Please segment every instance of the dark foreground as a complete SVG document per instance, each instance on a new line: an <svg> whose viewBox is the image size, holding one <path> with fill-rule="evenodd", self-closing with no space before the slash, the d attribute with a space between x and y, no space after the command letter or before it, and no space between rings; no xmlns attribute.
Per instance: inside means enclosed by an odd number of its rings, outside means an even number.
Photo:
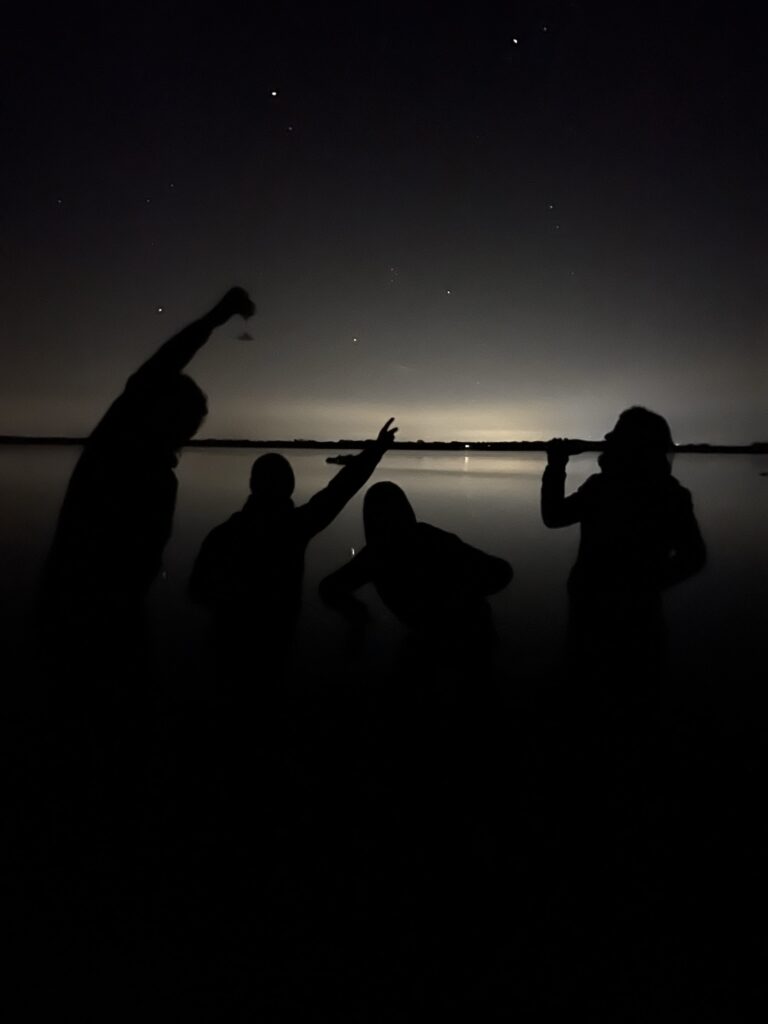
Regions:
<svg viewBox="0 0 768 1024"><path fill-rule="evenodd" d="M82 1020L419 1022L450 1013L485 1021L566 1019L576 1012L590 1021L667 1021L744 1020L749 1004L765 1000L765 757L758 725L725 729L711 710L693 717L686 682L666 689L661 712L584 701L575 683L552 680L535 701L503 697L487 677L444 689L439 678L307 678L270 683L265 672L257 694L161 707L133 698L76 708L72 702L15 709L6 719L12 785L11 970L30 1020L43 1002Z"/></svg>

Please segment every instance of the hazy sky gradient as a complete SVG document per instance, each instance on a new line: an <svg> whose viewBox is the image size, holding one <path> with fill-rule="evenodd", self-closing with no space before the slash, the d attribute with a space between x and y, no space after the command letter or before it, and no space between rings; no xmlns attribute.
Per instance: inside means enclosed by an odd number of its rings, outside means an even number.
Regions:
<svg viewBox="0 0 768 1024"><path fill-rule="evenodd" d="M219 4L202 12L168 0L147 5L69 5L42 24L42 10L12 15L3 48L3 148L1 433L87 433L143 357L235 283L248 287L259 307L250 342L237 340L241 323L220 329L189 369L208 394L211 411L201 435L266 438L370 436L389 415L397 415L401 439L531 439L563 434L600 438L627 404L645 404L668 417L677 441L746 442L768 438L766 412L766 79L757 12L731 4L720 20L703 20L701 4L616 5L567 3L388 5Z"/></svg>

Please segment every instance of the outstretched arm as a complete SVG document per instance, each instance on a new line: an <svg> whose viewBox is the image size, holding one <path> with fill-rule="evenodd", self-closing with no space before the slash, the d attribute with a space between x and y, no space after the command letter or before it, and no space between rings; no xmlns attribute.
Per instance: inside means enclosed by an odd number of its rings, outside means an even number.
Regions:
<svg viewBox="0 0 768 1024"><path fill-rule="evenodd" d="M543 475L541 493L541 513L543 522L547 527L554 528L570 525L579 521L581 517L581 502L578 492L566 498L565 493L566 467L569 456L569 441L556 437L547 444L547 452L548 462Z"/></svg>
<svg viewBox="0 0 768 1024"><path fill-rule="evenodd" d="M499 557L490 555L459 540L461 546L459 557L464 577L474 592L486 596L494 594L505 588L511 581L513 577L513 571L511 566L506 560Z"/></svg>
<svg viewBox="0 0 768 1024"><path fill-rule="evenodd" d="M366 483L385 452L393 443L398 427L391 427L394 418L390 418L381 429L376 439L342 468L332 479L326 487L311 498L309 502L298 510L303 519L307 535L311 537L329 525L358 490Z"/></svg>
<svg viewBox="0 0 768 1024"><path fill-rule="evenodd" d="M247 318L255 314L255 306L244 289L235 286L208 312L184 328L161 346L131 377L130 382L145 384L182 372L191 359L207 341L215 328L224 324L235 314Z"/></svg>

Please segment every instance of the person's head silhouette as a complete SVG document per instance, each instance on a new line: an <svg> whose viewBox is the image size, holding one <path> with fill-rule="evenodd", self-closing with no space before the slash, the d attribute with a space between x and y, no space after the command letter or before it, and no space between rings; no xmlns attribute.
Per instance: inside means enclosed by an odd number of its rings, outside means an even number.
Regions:
<svg viewBox="0 0 768 1024"><path fill-rule="evenodd" d="M363 505L363 517L366 543L373 544L386 543L399 537L416 523L416 516L403 490L397 485L387 480L374 484L366 493Z"/></svg>
<svg viewBox="0 0 768 1024"><path fill-rule="evenodd" d="M252 494L259 499L269 501L285 501L291 498L295 485L295 477L290 464L285 457L277 453L268 453L255 460L252 467L250 477L250 489Z"/></svg>
<svg viewBox="0 0 768 1024"><path fill-rule="evenodd" d="M674 444L669 426L663 417L642 407L635 406L623 411L612 431L605 435L605 448L598 462L604 471L646 476L667 475L671 469L669 455L674 449Z"/></svg>
<svg viewBox="0 0 768 1024"><path fill-rule="evenodd" d="M176 452L191 439L200 427L208 411L206 395L188 375L179 374L171 376L161 389L148 395L132 424L132 434L138 446L153 445Z"/></svg>

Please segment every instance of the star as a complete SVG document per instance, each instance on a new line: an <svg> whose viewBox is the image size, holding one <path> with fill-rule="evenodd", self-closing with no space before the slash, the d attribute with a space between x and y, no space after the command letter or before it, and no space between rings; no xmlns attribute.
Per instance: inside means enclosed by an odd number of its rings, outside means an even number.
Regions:
<svg viewBox="0 0 768 1024"><path fill-rule="evenodd" d="M274 98L278 96L278 91L276 90L271 90L270 92L270 96Z"/></svg>
<svg viewBox="0 0 768 1024"><path fill-rule="evenodd" d="M518 38L513 37L511 41L512 41L513 45L518 45L519 41Z"/></svg>
<svg viewBox="0 0 768 1024"><path fill-rule="evenodd" d="M151 202L151 198L145 198L145 202L146 204L150 204Z"/></svg>
<svg viewBox="0 0 768 1024"><path fill-rule="evenodd" d="M160 306L158 306L155 310L157 314L162 314L164 311L164 307Z"/></svg>
<svg viewBox="0 0 768 1024"><path fill-rule="evenodd" d="M353 337L352 340L353 343L358 343L358 339L357 337Z"/></svg>
<svg viewBox="0 0 768 1024"><path fill-rule="evenodd" d="M447 295L451 295L451 290L449 289L447 289L446 292Z"/></svg>

